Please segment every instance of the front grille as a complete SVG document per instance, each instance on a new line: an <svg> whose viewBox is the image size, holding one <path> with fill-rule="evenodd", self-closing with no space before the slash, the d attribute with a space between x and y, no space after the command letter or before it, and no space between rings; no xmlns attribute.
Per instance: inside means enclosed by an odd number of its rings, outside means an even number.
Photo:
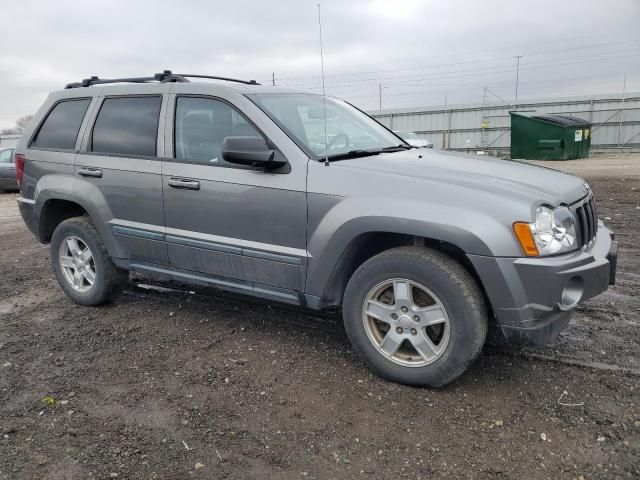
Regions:
<svg viewBox="0 0 640 480"><path fill-rule="evenodd" d="M592 194L589 194L586 198L582 200L573 207L574 214L576 219L576 234L579 248L586 249L590 247L595 238L597 233L598 219L594 200Z"/></svg>

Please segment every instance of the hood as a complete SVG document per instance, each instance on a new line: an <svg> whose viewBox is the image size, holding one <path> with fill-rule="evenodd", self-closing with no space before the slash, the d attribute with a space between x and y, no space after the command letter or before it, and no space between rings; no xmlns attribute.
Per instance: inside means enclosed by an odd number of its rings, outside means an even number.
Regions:
<svg viewBox="0 0 640 480"><path fill-rule="evenodd" d="M533 201L544 201L556 205L562 203L571 204L584 197L588 192L584 181L578 177L545 167L537 166L514 160L505 160L477 155L421 149L413 149L405 151L339 161L341 167L351 168L406 177L418 178L443 183L448 183L510 196L523 197Z"/></svg>

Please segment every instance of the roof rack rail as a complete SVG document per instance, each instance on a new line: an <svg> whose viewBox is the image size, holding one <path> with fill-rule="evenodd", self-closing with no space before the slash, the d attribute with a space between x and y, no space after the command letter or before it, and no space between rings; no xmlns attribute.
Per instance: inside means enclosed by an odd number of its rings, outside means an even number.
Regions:
<svg viewBox="0 0 640 480"><path fill-rule="evenodd" d="M205 75L195 74L175 74L184 78L201 78L208 79L221 80L225 81L245 84L252 85L261 85L255 80L244 80L226 77Z"/></svg>
<svg viewBox="0 0 640 480"><path fill-rule="evenodd" d="M102 79L96 76L84 79L80 82L70 83L65 86L66 89L86 87L94 85L98 85L116 83L134 83L163 82L189 82L186 78L173 74L170 70L166 70L161 73L157 73L149 77L134 77L110 79Z"/></svg>
<svg viewBox="0 0 640 480"><path fill-rule="evenodd" d="M100 85L116 83L140 83L159 82L163 83L170 82L189 82L188 78L202 78L220 80L251 85L260 85L254 79L249 81L225 77L193 74L174 74L169 70L165 70L161 73L157 73L149 77L134 77L110 79L102 79L96 76L84 79L80 82L70 83L65 86L65 89L88 87L94 85Z"/></svg>

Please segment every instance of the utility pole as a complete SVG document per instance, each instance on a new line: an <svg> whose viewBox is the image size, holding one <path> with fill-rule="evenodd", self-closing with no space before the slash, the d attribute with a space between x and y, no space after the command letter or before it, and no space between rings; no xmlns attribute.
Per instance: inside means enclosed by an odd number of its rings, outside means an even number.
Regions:
<svg viewBox="0 0 640 480"><path fill-rule="evenodd" d="M487 98L488 88L484 86L483 93L483 106L482 117L481 130L481 145L483 152L488 145L488 132L487 128L489 127L489 123L487 107Z"/></svg>
<svg viewBox="0 0 640 480"><path fill-rule="evenodd" d="M272 72L272 85L275 86L275 72Z"/></svg>
<svg viewBox="0 0 640 480"><path fill-rule="evenodd" d="M443 132L442 145L442 149L445 150L447 149L447 139L450 135L450 133L448 127L445 127L445 128ZM447 97L447 93L445 90L444 95L444 104L443 115L446 115L447 109L448 100ZM450 114L449 116L449 121L450 119Z"/></svg>
<svg viewBox="0 0 640 480"><path fill-rule="evenodd" d="M518 96L519 76L519 67L521 55L519 55L515 57L517 61L516 69L516 73L515 94L515 106L517 110Z"/></svg>
<svg viewBox="0 0 640 480"><path fill-rule="evenodd" d="M623 117L625 99L626 89L626 73L623 78L623 84L621 101L620 108L619 126L618 133L618 148L622 147L621 146L621 137Z"/></svg>
<svg viewBox="0 0 640 480"><path fill-rule="evenodd" d="M382 83L379 83L379 110L382 110Z"/></svg>

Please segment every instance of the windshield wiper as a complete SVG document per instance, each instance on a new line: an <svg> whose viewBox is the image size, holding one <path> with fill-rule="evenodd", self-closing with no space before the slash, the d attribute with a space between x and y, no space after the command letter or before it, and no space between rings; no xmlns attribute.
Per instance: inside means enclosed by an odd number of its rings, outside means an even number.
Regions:
<svg viewBox="0 0 640 480"><path fill-rule="evenodd" d="M359 149L357 150L353 150L344 153L332 155L327 156L328 160L331 161L349 159L370 156L381 154L381 150L365 150Z"/></svg>
<svg viewBox="0 0 640 480"><path fill-rule="evenodd" d="M352 150L348 152L339 154L331 155L327 156L329 161L349 159L370 156L378 155L382 153L390 153L402 151L414 148L416 148L407 144L400 144L400 145L385 147L380 149L372 150L364 150L362 149Z"/></svg>
<svg viewBox="0 0 640 480"><path fill-rule="evenodd" d="M399 144L401 145L392 146L383 148L378 151L382 152L393 152L407 150L414 148L416 148L412 146L407 144Z"/></svg>

